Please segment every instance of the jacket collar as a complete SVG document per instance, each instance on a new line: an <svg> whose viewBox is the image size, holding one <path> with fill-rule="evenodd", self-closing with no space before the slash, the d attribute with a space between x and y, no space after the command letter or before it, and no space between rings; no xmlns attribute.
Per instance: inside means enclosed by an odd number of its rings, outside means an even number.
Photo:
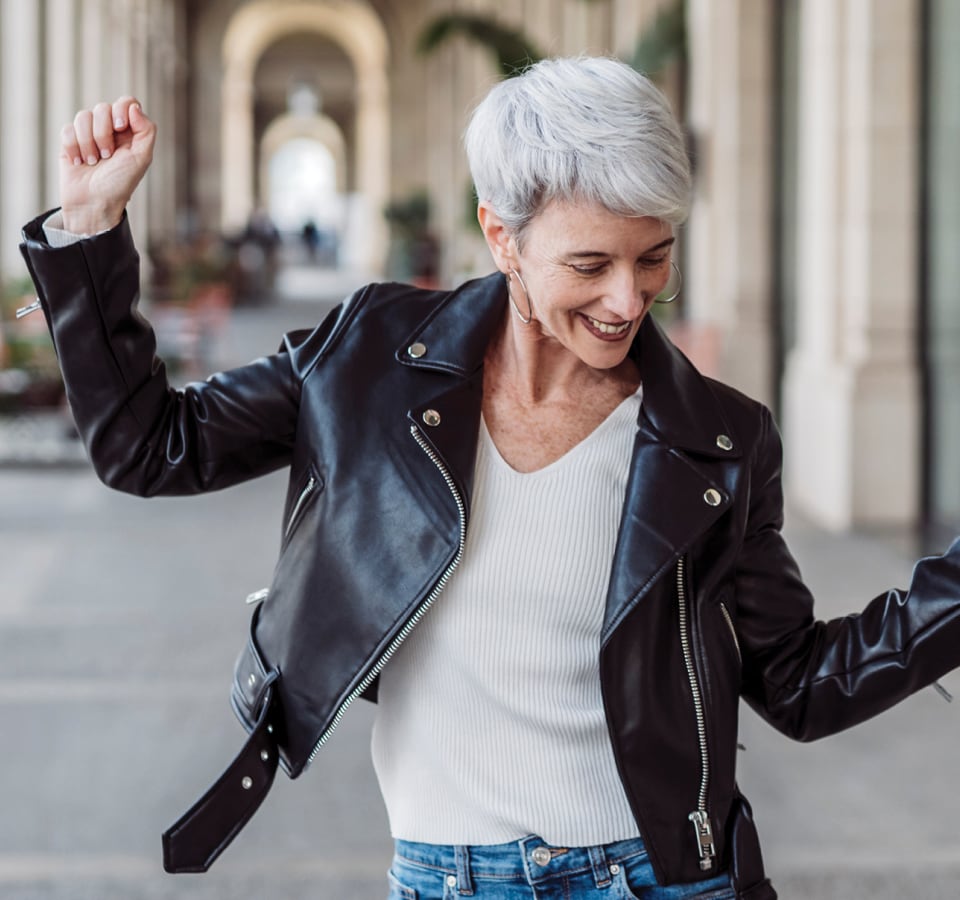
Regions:
<svg viewBox="0 0 960 900"><path fill-rule="evenodd" d="M640 368L643 387L642 418L667 445L704 457L730 459L740 456L740 444L713 391L711 384L667 338L653 318L648 315L640 327L630 352ZM446 295L418 325L395 354L404 365L466 377L476 374L482 366L485 350L505 310L507 301L506 279L500 272L468 283Z"/></svg>

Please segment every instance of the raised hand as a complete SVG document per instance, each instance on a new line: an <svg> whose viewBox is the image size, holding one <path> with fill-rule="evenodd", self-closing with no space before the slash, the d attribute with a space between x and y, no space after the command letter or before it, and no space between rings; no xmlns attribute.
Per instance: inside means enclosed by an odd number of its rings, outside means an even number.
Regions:
<svg viewBox="0 0 960 900"><path fill-rule="evenodd" d="M61 129L60 178L60 198L65 229L77 234L93 234L112 228L121 220L124 209L151 162L156 135L156 126L143 112L138 102L133 97L122 97L112 104L99 103L92 109L78 111L73 122Z"/></svg>

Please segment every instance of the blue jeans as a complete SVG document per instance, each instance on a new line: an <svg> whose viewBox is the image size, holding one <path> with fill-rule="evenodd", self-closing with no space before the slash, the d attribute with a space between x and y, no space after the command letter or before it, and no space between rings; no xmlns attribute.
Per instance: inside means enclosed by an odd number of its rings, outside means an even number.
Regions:
<svg viewBox="0 0 960 900"><path fill-rule="evenodd" d="M460 900L466 896L481 900L734 900L735 893L727 874L702 882L664 887L657 884L648 855L641 840L634 839L601 846L584 848L557 848L548 846L537 836L529 836L518 841L499 845L462 847L397 841L395 857L389 874L390 888L389 900Z"/></svg>

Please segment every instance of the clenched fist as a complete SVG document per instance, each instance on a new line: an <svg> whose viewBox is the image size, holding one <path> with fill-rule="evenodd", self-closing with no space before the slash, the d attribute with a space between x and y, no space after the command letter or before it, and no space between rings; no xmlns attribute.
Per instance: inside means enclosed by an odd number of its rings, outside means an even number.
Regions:
<svg viewBox="0 0 960 900"><path fill-rule="evenodd" d="M151 163L157 127L143 112L138 102L133 97L123 97L111 104L99 103L93 109L78 111L72 123L63 127L61 134L60 172L60 198L65 229L76 234L94 234L117 225L130 198Z"/></svg>

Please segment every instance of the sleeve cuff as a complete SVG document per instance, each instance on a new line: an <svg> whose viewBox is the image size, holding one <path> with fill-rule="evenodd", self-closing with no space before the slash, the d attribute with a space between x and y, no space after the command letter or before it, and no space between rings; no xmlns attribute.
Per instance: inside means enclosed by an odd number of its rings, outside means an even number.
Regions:
<svg viewBox="0 0 960 900"><path fill-rule="evenodd" d="M62 212L58 210L49 215L42 224L43 233L50 248L63 248L95 235L73 233L64 228ZM104 230L96 234L104 234Z"/></svg>

